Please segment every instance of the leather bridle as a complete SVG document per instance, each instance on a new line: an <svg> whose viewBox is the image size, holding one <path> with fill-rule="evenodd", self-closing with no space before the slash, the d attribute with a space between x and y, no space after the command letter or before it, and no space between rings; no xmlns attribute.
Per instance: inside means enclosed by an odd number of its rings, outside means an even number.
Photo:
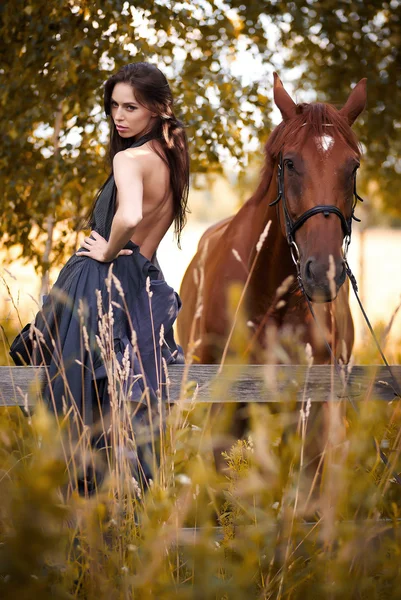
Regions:
<svg viewBox="0 0 401 600"><path fill-rule="evenodd" d="M268 205L272 206L277 205L281 200L283 208L287 241L290 247L293 260L298 269L300 261L300 255L299 250L295 242L295 233L307 220L317 214L323 213L326 218L332 213L336 215L340 220L344 238L344 258L346 259L348 248L351 240L352 226L352 220L361 222L354 214L356 206L358 200L362 202L364 201L358 194L356 190L356 172L354 175L354 183L353 192L354 200L350 217L346 218L338 207L331 205L318 205L306 211L294 221L291 217L287 205L284 187L284 164L282 152L279 155L277 179L278 185L278 195L276 199Z"/></svg>
<svg viewBox="0 0 401 600"><path fill-rule="evenodd" d="M346 273L351 283L360 308L378 349L394 383L393 389L395 396L401 397L401 388L386 359L359 297L357 283L347 261L348 248L351 241L352 225L352 220L360 222L354 213L358 200L364 202L356 190L356 172L353 176L354 180L353 193L354 199L350 217L346 218L340 210L334 205L318 205L306 211L294 221L289 213L284 190L284 168L282 151L279 155L277 179L278 183L278 197L268 206L277 206L281 199L283 209L287 241L290 247L291 255L296 267L298 284L304 296L313 318L322 336L338 375L344 383L342 370L329 343L326 338L321 326L318 321L310 299L305 290L301 275L300 256L299 250L295 242L295 233L308 219L317 214L323 213L326 218L330 213L334 214L340 219L344 237L343 259ZM397 484L401 486L401 477L395 472L386 456L381 448L378 448L379 454L382 461L389 470ZM360 412L349 394L348 399L357 414ZM374 440L375 448L377 445L376 440ZM343 385L346 389L347 382Z"/></svg>

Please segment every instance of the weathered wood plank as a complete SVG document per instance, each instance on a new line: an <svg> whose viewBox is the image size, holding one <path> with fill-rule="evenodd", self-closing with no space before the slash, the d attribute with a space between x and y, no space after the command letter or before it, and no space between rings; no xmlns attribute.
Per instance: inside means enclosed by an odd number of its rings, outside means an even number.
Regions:
<svg viewBox="0 0 401 600"><path fill-rule="evenodd" d="M302 365L226 365L217 378L218 366L212 365L192 365L188 371L187 382L193 382L192 391L197 387L196 399L200 402L273 402L300 401L310 398L313 403L350 397L355 401L361 401L370 398L391 401L397 397L394 383L387 369L383 365L363 366L354 366L345 385L330 365L315 365L310 368ZM46 370L36 367L0 367L0 405L34 405ZM170 387L170 399L173 403L179 399L184 366L173 365L169 367ZM401 389L401 365L392 365L392 371L398 383L398 389ZM188 392L186 401L191 402L192 393Z"/></svg>
<svg viewBox="0 0 401 600"><path fill-rule="evenodd" d="M378 518L380 519L348 520L336 521L335 528L337 536L363 536L363 540L377 541L380 537L400 538L400 531L401 519ZM323 546L324 540L322 533L322 528L323 522L309 521L296 522L293 533L295 537L304 535L308 535L315 530L315 535L319 536L319 544ZM184 527L178 530L178 543L189 545L196 543L201 538L205 539L205 533L203 527ZM280 523L277 521L271 523L269 530L265 531L266 541L276 541L280 528ZM213 538L220 543L224 538L224 528L221 526L216 526L212 528ZM233 531L234 535L239 534L246 535L248 528L248 534L252 527L240 526L236 526Z"/></svg>

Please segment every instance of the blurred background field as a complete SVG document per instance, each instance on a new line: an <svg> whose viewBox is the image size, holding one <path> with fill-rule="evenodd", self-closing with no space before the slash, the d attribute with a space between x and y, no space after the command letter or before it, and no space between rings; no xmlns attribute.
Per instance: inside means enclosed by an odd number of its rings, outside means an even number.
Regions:
<svg viewBox="0 0 401 600"><path fill-rule="evenodd" d="M401 229L378 226L361 230L361 226L357 222L354 226L352 242L349 251L349 263L358 282L361 299L369 317L379 333L386 327L401 301ZM218 176L212 176L204 189L191 190L189 202L192 210L182 236L181 249L178 248L171 229L159 245L158 258L166 280L178 292L182 278L189 263L196 251L198 242L204 231L211 225L219 220L231 215L240 206L240 199L235 187L231 186L228 180ZM0 287L0 322L11 338L20 325L17 313L10 299L11 294L18 309L19 317L24 324L32 319L38 308L40 284L40 277L31 264L26 265L20 260L11 258L16 249L8 251L7 267L2 269L2 281ZM354 295L351 289L350 300L355 328L355 355L361 357L370 345L371 357L375 356L374 344L367 329ZM395 317L389 334L386 338L386 346L391 362L398 363L401 357L401 311ZM50 280L55 280L58 271L58 266L50 271ZM3 354L3 365L6 358ZM6 253L2 250L0 256Z"/></svg>

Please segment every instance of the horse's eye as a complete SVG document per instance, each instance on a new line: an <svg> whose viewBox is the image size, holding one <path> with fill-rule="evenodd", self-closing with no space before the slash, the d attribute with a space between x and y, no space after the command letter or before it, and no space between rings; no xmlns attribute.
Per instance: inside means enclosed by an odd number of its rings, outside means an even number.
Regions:
<svg viewBox="0 0 401 600"><path fill-rule="evenodd" d="M293 161L289 159L288 158L285 162L285 164L286 168L290 171L294 171L295 169L295 167Z"/></svg>

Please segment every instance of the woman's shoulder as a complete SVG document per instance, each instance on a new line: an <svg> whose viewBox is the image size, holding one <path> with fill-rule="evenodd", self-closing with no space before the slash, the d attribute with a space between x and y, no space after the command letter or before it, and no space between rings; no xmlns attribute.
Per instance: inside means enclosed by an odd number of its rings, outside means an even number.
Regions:
<svg viewBox="0 0 401 600"><path fill-rule="evenodd" d="M126 164L130 162L143 163L148 166L150 160L152 164L156 164L159 162L165 162L164 152L161 143L156 140L151 140L139 147L129 148L120 151L114 156L113 163L114 166L121 163Z"/></svg>
<svg viewBox="0 0 401 600"><path fill-rule="evenodd" d="M169 171L169 165L163 150L162 144L156 140L151 140L139 147L126 149L121 151L116 154L113 160L113 170L115 174L116 171L123 172L129 169L140 173L143 177L154 176L155 173L159 173L164 177L165 173Z"/></svg>

